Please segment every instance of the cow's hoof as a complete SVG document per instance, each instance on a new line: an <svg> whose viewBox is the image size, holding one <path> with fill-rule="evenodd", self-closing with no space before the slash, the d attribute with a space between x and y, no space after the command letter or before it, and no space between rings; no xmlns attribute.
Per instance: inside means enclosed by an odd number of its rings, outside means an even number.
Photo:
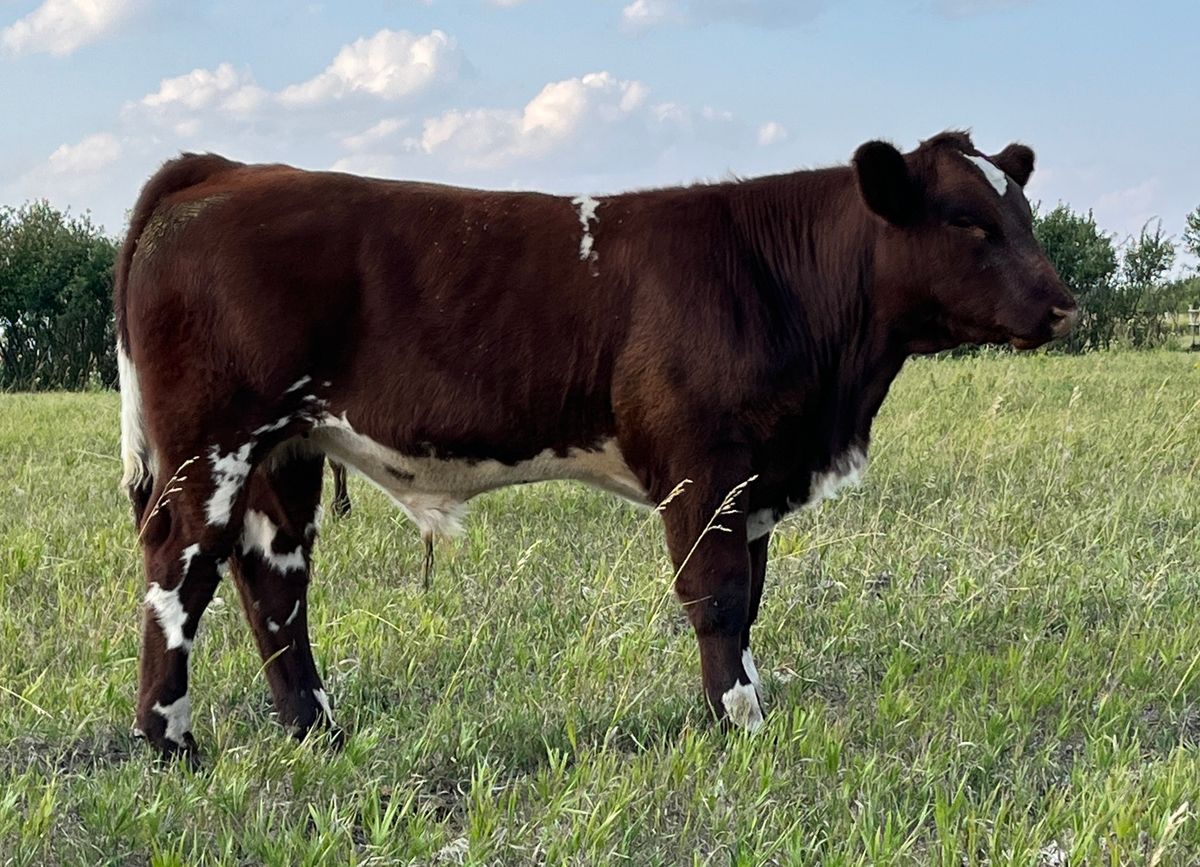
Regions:
<svg viewBox="0 0 1200 867"><path fill-rule="evenodd" d="M759 698L758 691L754 685L738 683L723 694L721 700L724 718L730 726L754 732L763 726L764 717L763 708Z"/></svg>
<svg viewBox="0 0 1200 867"><path fill-rule="evenodd" d="M200 752L193 735L189 731L183 734L180 743L163 737L152 738L138 728L134 728L133 733L134 737L145 741L148 747L152 751L156 764L161 767L166 767L180 765L186 767L191 771L198 771L203 767Z"/></svg>
<svg viewBox="0 0 1200 867"><path fill-rule="evenodd" d="M349 736L345 730L324 718L320 719L309 726L290 726L289 729L292 735L297 741L310 743L320 747L325 747L339 753L345 746Z"/></svg>

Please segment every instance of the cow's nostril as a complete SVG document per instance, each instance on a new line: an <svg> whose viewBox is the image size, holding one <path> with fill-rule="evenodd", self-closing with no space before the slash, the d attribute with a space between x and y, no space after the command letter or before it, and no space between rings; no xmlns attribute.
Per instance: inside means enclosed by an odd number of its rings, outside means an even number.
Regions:
<svg viewBox="0 0 1200 867"><path fill-rule="evenodd" d="M1052 327L1052 332L1055 337L1061 337L1069 333L1076 323L1079 316L1079 311L1077 306L1067 309L1056 307L1051 308L1052 315L1056 317Z"/></svg>

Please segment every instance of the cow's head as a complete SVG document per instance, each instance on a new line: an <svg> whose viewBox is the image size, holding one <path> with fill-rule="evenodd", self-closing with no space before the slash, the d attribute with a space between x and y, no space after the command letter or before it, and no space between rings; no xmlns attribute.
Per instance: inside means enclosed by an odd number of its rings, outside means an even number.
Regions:
<svg viewBox="0 0 1200 867"><path fill-rule="evenodd" d="M1008 343L1020 349L1031 349L1069 332L1077 317L1076 303L1055 272L1033 235L1032 212L1022 190L1034 168L1034 154L1030 148L1016 143L989 157L979 153L965 133L942 133L906 155L885 142L870 142L859 147L853 161L861 196L869 210L884 222L875 247L876 301L908 351L931 352L961 344Z"/></svg>

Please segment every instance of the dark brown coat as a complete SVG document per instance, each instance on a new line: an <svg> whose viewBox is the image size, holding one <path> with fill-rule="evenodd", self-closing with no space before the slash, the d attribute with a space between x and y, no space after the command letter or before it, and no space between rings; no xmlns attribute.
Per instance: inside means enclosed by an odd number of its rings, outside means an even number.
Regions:
<svg viewBox="0 0 1200 867"><path fill-rule="evenodd" d="M753 728L763 719L748 638L762 589L770 529L786 512L830 494L864 469L872 420L907 355L985 341L1031 348L1067 331L1075 305L1032 238L1030 209L1021 191L1033 168L1033 153L1019 144L985 159L964 134L946 132L905 155L878 141L859 147L853 165L742 181L572 200L535 193L493 192L236 163L216 156L184 156L165 165L141 193L121 256L115 301L122 362L124 456L145 554L149 587L137 726L162 750L191 750L186 652L225 562L230 563L265 659L281 720L301 733L330 714L309 650L304 599L324 454L344 461L390 492L428 535L454 526L468 497L497 486L552 477L575 477L647 503L658 503L690 479L663 514L679 592L698 635L705 693L716 713ZM723 533L704 532L724 502Z"/></svg>

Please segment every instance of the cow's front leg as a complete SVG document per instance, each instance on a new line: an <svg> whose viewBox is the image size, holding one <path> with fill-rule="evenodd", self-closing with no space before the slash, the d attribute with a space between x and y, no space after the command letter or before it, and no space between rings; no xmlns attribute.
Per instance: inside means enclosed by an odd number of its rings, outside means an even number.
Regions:
<svg viewBox="0 0 1200 867"><path fill-rule="evenodd" d="M744 487L749 475L739 481L696 484L669 504L663 512L669 549L676 568L675 590L695 630L699 646L703 685L707 701L717 717L752 731L762 725L763 715L754 679L744 663L751 607L751 560L746 534Z"/></svg>
<svg viewBox="0 0 1200 867"><path fill-rule="evenodd" d="M742 653L742 664L756 691L760 705L765 704L761 680L755 664L751 648L750 638L751 628L757 619L765 581L770 536L769 532L749 543L750 577L750 593L748 614L741 641Z"/></svg>

